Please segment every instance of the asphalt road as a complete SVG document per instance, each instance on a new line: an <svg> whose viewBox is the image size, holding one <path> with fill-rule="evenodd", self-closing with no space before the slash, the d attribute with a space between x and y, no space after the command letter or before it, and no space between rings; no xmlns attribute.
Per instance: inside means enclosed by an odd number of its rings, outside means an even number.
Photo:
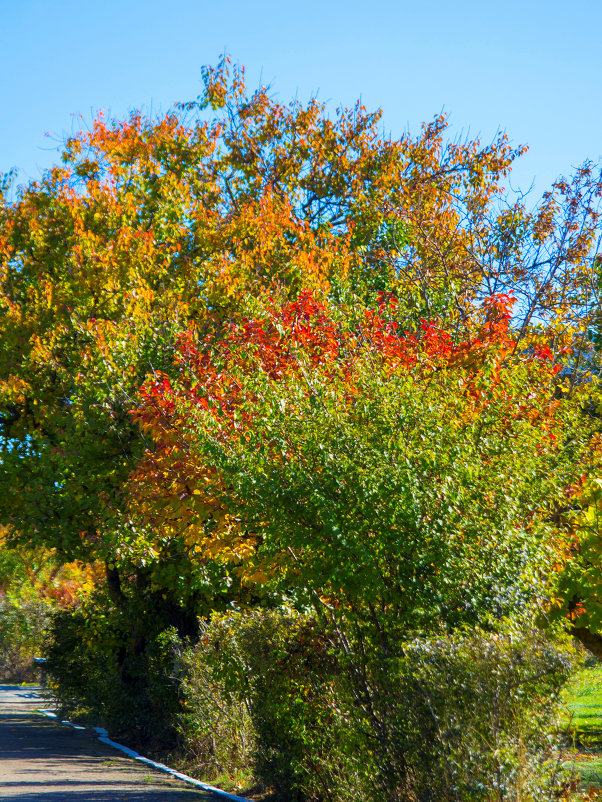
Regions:
<svg viewBox="0 0 602 802"><path fill-rule="evenodd" d="M223 802L223 797L197 790L170 776L138 762L99 742L94 732L78 730L56 723L36 712L37 708L44 707L44 701L35 693L35 689L0 684L0 800L19 800L23 802L122 802Z"/></svg>

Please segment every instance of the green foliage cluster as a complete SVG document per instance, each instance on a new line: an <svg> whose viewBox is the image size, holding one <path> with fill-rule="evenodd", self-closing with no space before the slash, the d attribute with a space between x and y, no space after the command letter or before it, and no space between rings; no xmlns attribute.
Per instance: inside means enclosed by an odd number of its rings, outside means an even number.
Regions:
<svg viewBox="0 0 602 802"><path fill-rule="evenodd" d="M58 707L65 715L83 719L92 724L102 724L114 734L124 736L129 743L140 748L168 750L176 746L178 739L177 730L180 705L179 685L182 668L180 656L182 645L174 628L164 627L144 640L142 647L133 652L128 651L133 616L93 597L79 609L58 611L53 615L47 638L45 671Z"/></svg>
<svg viewBox="0 0 602 802"><path fill-rule="evenodd" d="M243 633L242 618L238 617L238 628L233 623L230 615L216 614L201 623L201 631L198 643L182 652L184 671L181 691L184 706L179 719L182 753L187 772L203 776L214 782L221 774L251 776L256 743L256 734L249 711L247 695L240 692L246 681L244 665L241 661L240 637Z"/></svg>
<svg viewBox="0 0 602 802"><path fill-rule="evenodd" d="M229 372L242 398L235 414L253 423L228 435L226 417L177 399L186 418L185 436L197 459L216 468L211 491L222 496L229 511L248 532L261 532L260 565L289 555L290 569L268 571L267 581L280 591L292 592L324 614L348 620L346 626L393 633L394 641L403 633L481 623L521 612L550 591L551 570L559 547L559 529L548 511L561 502L582 452L578 413L569 408L558 413L553 434L549 430L550 387L533 376L533 366L519 359L487 362L470 374L454 365L437 364L437 352L424 355L438 367L422 371L420 365L389 367L375 349L366 348L355 358L347 353L344 371L336 372L331 362L315 367L297 344L295 358L301 366L299 372L276 381L253 362L256 345L242 345L242 368L231 362L219 368ZM557 437L569 440L562 450L555 446ZM472 381L478 404L466 389ZM261 343L265 356L271 344ZM345 601L329 607L328 600Z"/></svg>

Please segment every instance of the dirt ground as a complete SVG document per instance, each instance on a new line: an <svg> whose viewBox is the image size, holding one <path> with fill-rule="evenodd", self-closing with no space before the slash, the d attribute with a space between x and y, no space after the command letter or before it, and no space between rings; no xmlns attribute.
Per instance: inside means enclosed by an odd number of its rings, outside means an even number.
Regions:
<svg viewBox="0 0 602 802"><path fill-rule="evenodd" d="M44 702L31 687L0 685L0 799L24 802L131 802L224 802L224 797L201 791L146 765L142 764L99 742L94 732L78 730L56 723L36 712L37 708L44 707Z"/></svg>

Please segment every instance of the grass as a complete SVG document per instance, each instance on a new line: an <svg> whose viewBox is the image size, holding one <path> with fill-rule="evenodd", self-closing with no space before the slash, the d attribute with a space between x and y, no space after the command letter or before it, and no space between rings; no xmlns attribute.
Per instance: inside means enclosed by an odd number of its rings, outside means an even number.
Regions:
<svg viewBox="0 0 602 802"><path fill-rule="evenodd" d="M566 728L575 751L572 760L577 775L583 788L601 795L587 796L591 799L602 799L602 664L588 664L576 674L565 691L565 699L568 712L567 717Z"/></svg>
<svg viewBox="0 0 602 802"><path fill-rule="evenodd" d="M208 774L202 771L197 771L198 767L186 756L181 754L168 756L166 762L171 766L182 772L216 787L223 791L236 795L240 795L256 802L277 802L271 794L263 785L257 783L253 777L250 769L241 769L232 773L227 772L213 773Z"/></svg>

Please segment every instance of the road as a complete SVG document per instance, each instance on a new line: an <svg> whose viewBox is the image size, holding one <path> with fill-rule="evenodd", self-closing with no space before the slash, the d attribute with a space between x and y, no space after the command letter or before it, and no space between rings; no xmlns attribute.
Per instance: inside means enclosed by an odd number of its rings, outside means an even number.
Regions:
<svg viewBox="0 0 602 802"><path fill-rule="evenodd" d="M99 742L94 732L73 729L55 722L34 711L45 704L32 689L18 686L0 685L0 800L18 800L22 802L121 802L224 802L224 798L210 793L203 792L146 765L142 764Z"/></svg>

